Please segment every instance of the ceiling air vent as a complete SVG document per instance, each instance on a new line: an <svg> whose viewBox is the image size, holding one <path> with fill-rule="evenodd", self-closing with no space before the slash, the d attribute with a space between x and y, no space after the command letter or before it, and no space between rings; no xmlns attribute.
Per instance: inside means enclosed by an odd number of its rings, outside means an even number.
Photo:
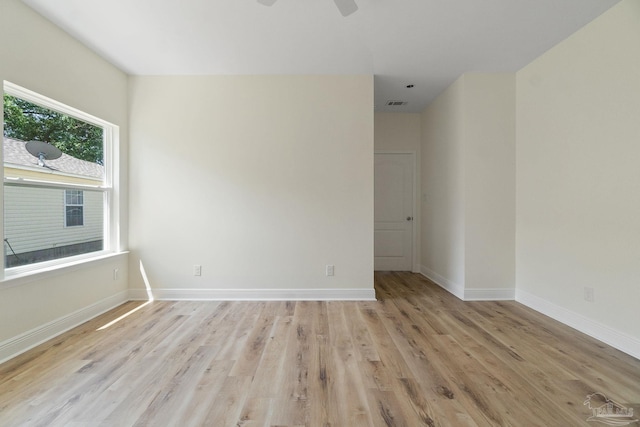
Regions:
<svg viewBox="0 0 640 427"><path fill-rule="evenodd" d="M407 105L407 102L405 101L387 101L386 106L400 106Z"/></svg>

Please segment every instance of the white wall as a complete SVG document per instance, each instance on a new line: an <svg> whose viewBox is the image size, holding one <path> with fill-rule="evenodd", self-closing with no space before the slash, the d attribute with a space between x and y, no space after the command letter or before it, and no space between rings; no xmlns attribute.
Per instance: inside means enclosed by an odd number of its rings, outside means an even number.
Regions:
<svg viewBox="0 0 640 427"><path fill-rule="evenodd" d="M126 190L127 81L126 76L17 0L3 0L0 4L0 80L6 80L40 93L120 126L122 151L120 180ZM112 270L117 267L121 273L126 273L127 259L123 256L62 270L55 273L41 274L27 278L0 282L0 361L9 356L78 322L82 321L84 316L116 304L127 296L127 280L122 276L117 280L113 280ZM122 234L127 236L126 200L121 206Z"/></svg>
<svg viewBox="0 0 640 427"><path fill-rule="evenodd" d="M422 272L462 299L513 299L515 282L514 270L515 220L515 81L513 74L480 74L470 73L462 76L435 100L422 114Z"/></svg>
<svg viewBox="0 0 640 427"><path fill-rule="evenodd" d="M202 76L198 77L132 77L130 81L131 157L131 232L132 266L141 262L157 297L169 296L213 298L239 294L222 290L256 290L247 296L258 298L276 294L301 298L299 290L312 289L336 290L338 297L341 290L354 289L364 291L363 295L373 295L373 76ZM130 281L135 290L145 286L141 274L132 268ZM327 277L324 270L327 264L335 265L335 276ZM194 277L192 273L194 264L202 265L202 277Z"/></svg>
<svg viewBox="0 0 640 427"><path fill-rule="evenodd" d="M605 341L617 340L617 345L640 357L640 102L640 1L625 0L517 73L517 211L516 274L519 299ZM584 301L584 287L594 288L595 302Z"/></svg>
<svg viewBox="0 0 640 427"><path fill-rule="evenodd" d="M513 298L515 285L515 74L488 74L468 73L464 75L465 141L464 161L465 179L465 298L474 298L472 290L483 290L485 298ZM483 298L483 293L477 293L477 297Z"/></svg>
<svg viewBox="0 0 640 427"><path fill-rule="evenodd" d="M421 127L422 131L421 152L421 251L421 271L426 275L459 296L463 296L465 280L464 191L464 90L463 79L459 79L447 89L422 113Z"/></svg>

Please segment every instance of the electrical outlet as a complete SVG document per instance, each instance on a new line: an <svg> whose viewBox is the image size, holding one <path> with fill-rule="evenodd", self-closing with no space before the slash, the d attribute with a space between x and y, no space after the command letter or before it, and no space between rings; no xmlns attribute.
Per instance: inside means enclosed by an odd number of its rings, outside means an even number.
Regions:
<svg viewBox="0 0 640 427"><path fill-rule="evenodd" d="M194 265L193 268L193 275L196 276L201 276L202 274L202 266L200 265Z"/></svg>
<svg viewBox="0 0 640 427"><path fill-rule="evenodd" d="M334 265L326 265L326 276L334 276L334 272L335 268Z"/></svg>
<svg viewBox="0 0 640 427"><path fill-rule="evenodd" d="M113 271L113 280L116 281L118 280L119 276L119 272L118 268L114 268Z"/></svg>
<svg viewBox="0 0 640 427"><path fill-rule="evenodd" d="M584 300L590 302L594 302L594 288L590 287L584 287Z"/></svg>

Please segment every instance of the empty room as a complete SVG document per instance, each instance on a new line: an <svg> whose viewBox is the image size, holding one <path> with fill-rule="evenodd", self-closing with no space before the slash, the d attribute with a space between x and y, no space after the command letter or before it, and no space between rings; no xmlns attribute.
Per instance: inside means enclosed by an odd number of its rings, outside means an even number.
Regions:
<svg viewBox="0 0 640 427"><path fill-rule="evenodd" d="M0 80L3 86L2 275L0 279L0 426L228 426L232 427L473 426L559 426L640 425L640 49L640 2L636 0L181 0L142 1L0 0Z"/></svg>

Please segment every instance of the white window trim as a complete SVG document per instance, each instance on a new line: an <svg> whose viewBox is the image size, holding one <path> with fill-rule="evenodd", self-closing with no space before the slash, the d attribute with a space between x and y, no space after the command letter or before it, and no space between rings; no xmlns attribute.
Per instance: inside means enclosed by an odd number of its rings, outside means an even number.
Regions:
<svg viewBox="0 0 640 427"><path fill-rule="evenodd" d="M73 228L80 227L84 227L85 223L85 217L84 188L80 189L75 189L65 188L63 195L64 201L63 199L63 204L64 212L63 210L64 220L64 226L65 228L69 227ZM80 224L68 225L68 217L67 208L71 206L76 207L82 207L82 223ZM73 204L67 202L67 191L77 191L81 192L82 196L82 203Z"/></svg>
<svg viewBox="0 0 640 427"><path fill-rule="evenodd" d="M13 178L4 176L4 163L3 168L4 185L46 186L103 191L104 199L103 250L75 256L10 268L4 268L4 256L0 262L2 269L2 278L5 279L48 271L59 266L63 266L80 262L88 262L121 252L121 245L119 233L119 164L113 160L119 158L119 127L111 123L47 97L7 81L3 81L3 93L11 95L103 128L104 147L103 151L104 161L104 178L101 185L71 185L52 182L42 182L35 180Z"/></svg>

